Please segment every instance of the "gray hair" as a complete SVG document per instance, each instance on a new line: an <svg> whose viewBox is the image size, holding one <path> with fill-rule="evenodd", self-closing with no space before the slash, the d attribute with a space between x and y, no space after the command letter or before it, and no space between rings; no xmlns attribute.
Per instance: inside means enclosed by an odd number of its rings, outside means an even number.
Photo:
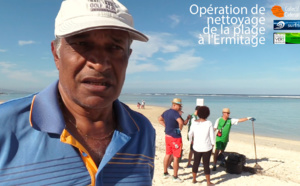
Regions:
<svg viewBox="0 0 300 186"><path fill-rule="evenodd" d="M61 42L61 38L56 37L54 41L54 45L58 58L60 58L60 54Z"/></svg>

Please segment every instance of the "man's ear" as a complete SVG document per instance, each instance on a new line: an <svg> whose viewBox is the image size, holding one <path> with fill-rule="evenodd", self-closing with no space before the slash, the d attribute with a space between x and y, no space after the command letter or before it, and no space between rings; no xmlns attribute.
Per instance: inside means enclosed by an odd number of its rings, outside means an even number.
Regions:
<svg viewBox="0 0 300 186"><path fill-rule="evenodd" d="M132 53L132 49L130 47L129 52L129 56L127 57L130 57Z"/></svg>
<svg viewBox="0 0 300 186"><path fill-rule="evenodd" d="M57 55L57 50L55 46L54 41L52 41L51 44L51 50L54 58L55 64L57 69L59 70L59 61L60 59L58 53Z"/></svg>

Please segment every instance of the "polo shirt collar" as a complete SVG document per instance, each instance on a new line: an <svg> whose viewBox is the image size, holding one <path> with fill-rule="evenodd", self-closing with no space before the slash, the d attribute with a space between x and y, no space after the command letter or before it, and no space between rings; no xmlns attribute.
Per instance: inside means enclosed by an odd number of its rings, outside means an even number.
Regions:
<svg viewBox="0 0 300 186"><path fill-rule="evenodd" d="M61 134L65 127L65 123L63 115L59 105L58 80L49 86L45 89L40 92L33 98L31 106L30 117L30 122L33 128L40 131L57 134ZM117 122L118 130L124 134L131 135L139 131L139 128L137 123L131 115L131 112L129 108L118 100L115 100L113 104L114 111L117 118Z"/></svg>

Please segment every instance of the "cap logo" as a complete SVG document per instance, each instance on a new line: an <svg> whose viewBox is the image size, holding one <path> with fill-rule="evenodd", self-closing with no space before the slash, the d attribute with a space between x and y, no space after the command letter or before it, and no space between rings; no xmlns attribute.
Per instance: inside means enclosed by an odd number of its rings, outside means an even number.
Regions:
<svg viewBox="0 0 300 186"><path fill-rule="evenodd" d="M116 4L110 0L88 0L89 4L90 11L94 12L95 11L105 11L109 12L114 13L116 14L117 10L116 9Z"/></svg>

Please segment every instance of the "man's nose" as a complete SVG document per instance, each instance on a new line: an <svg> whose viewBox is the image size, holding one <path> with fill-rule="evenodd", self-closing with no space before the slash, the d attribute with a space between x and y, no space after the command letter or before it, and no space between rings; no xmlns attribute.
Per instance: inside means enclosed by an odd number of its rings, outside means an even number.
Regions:
<svg viewBox="0 0 300 186"><path fill-rule="evenodd" d="M89 52L86 57L87 61L87 66L88 64L89 68L93 69L99 72L103 72L111 68L111 58L110 54L104 49L102 48L96 48L98 49L94 49Z"/></svg>

